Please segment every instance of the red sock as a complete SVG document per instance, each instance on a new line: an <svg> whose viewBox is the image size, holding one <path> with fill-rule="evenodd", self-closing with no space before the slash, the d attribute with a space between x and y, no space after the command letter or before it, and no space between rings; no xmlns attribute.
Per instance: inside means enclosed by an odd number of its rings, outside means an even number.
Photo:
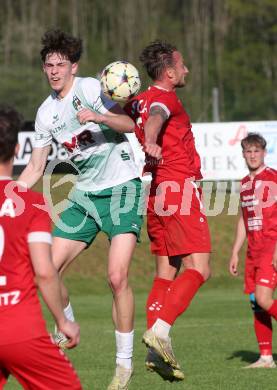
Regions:
<svg viewBox="0 0 277 390"><path fill-rule="evenodd" d="M272 323L270 314L264 311L259 311L261 312L255 312L254 317L254 327L259 347L260 353L262 355L272 355Z"/></svg>
<svg viewBox="0 0 277 390"><path fill-rule="evenodd" d="M277 320L277 300L274 300L272 305L267 312L276 320Z"/></svg>
<svg viewBox="0 0 277 390"><path fill-rule="evenodd" d="M168 289L172 282L172 280L162 279L164 278L155 277L153 283L152 288L148 296L146 306L147 328L149 329L155 322L159 316L160 314L161 309L164 303L165 296L168 290Z"/></svg>
<svg viewBox="0 0 277 390"><path fill-rule="evenodd" d="M192 299L200 287L204 282L203 276L197 271L192 269L186 270L173 281L168 292L165 297L163 308L159 318L172 325L175 321L177 317L185 311L189 305Z"/></svg>

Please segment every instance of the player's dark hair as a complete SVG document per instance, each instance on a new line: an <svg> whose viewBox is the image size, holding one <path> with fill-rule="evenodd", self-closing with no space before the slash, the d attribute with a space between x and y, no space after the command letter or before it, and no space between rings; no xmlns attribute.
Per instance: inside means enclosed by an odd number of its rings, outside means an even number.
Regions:
<svg viewBox="0 0 277 390"><path fill-rule="evenodd" d="M146 70L149 76L152 80L156 80L160 79L163 72L166 68L174 66L173 52L174 52L178 49L169 43L156 40L145 47L141 54L139 58Z"/></svg>
<svg viewBox="0 0 277 390"><path fill-rule="evenodd" d="M7 106L0 106L0 163L4 163L10 160L14 156L15 150L18 140L18 133L21 129L23 118L16 110L11 107Z"/></svg>
<svg viewBox="0 0 277 390"><path fill-rule="evenodd" d="M43 62L45 62L47 54L58 53L62 56L67 58L72 63L78 62L81 56L83 48L82 45L82 39L74 37L58 29L53 29L46 32L42 37L41 42L43 46L40 52L41 58Z"/></svg>
<svg viewBox="0 0 277 390"><path fill-rule="evenodd" d="M243 150L248 146L259 146L263 149L265 149L267 144L266 140L258 133L252 132L250 132L245 138L241 140L241 146Z"/></svg>

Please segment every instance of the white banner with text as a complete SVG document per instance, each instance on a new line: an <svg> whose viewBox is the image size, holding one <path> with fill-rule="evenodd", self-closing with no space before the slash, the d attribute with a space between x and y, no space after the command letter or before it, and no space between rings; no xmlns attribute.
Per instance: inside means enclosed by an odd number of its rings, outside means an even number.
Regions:
<svg viewBox="0 0 277 390"><path fill-rule="evenodd" d="M247 174L247 170L242 156L240 142L249 132L257 132L264 136L267 142L267 147L266 164L273 168L277 169L277 121L259 121L255 122L242 122L196 123L191 126L195 137L196 147L200 155L202 163L202 172L204 179L209 181L228 180L239 180ZM18 156L15 160L15 165L24 167L28 162L33 149L35 133L33 131L19 132L19 140L20 148ZM127 134L133 149L136 163L142 168L144 156L140 146L134 134ZM67 160L67 154L61 145L53 142L49 160L53 160L57 158L62 161Z"/></svg>

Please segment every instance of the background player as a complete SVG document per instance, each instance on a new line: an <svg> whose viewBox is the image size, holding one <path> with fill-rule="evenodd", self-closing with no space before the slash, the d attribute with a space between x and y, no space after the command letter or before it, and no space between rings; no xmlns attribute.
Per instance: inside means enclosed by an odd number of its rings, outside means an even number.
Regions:
<svg viewBox="0 0 277 390"><path fill-rule="evenodd" d="M186 310L197 291L210 275L209 261L210 239L207 221L202 209L201 196L201 189L195 184L195 180L201 179L200 164L200 159L196 150L189 117L177 96L175 90L184 86L188 70L185 65L181 53L173 45L157 41L144 48L140 58L154 84L136 97L126 106L126 110L136 122L136 134L144 148L146 155L146 162L145 171L153 173L147 212L147 226L150 239L152 252L156 255L156 275L146 304L148 329L143 336L143 340L147 346L153 348L147 358L146 364L160 373L163 373L153 360L153 350L161 356L165 362L171 365L173 379L183 379L183 374L172 350L169 335L170 330L176 319ZM182 262L184 270L177 278L176 276ZM170 211L173 205L174 211Z"/></svg>
<svg viewBox="0 0 277 390"><path fill-rule="evenodd" d="M58 30L52 30L43 35L41 55L43 70L53 91L51 95L45 100L38 110L35 124L36 136L36 143L29 163L19 178L31 188L43 174L53 137L65 147L78 172L77 182L69 207L61 215L62 224L58 224L54 230L53 255L54 264L60 271L64 271L71 261L92 243L99 231L104 231L108 236L111 244L108 259L108 276L114 299L113 315L117 348L116 373L109 389L126 388L133 372L132 364L133 342L134 301L132 291L128 283L128 271L133 251L140 232L142 217L138 211L141 188L141 183L129 143L123 133L134 131L134 123L118 104L105 97L101 90L99 81L91 77L85 78L76 77L82 46L81 40ZM63 289L63 297L66 316L73 319L73 314L65 287ZM66 232L63 225L69 228ZM123 212L124 207L127 211Z"/></svg>
<svg viewBox="0 0 277 390"><path fill-rule="evenodd" d="M18 152L17 136L21 126L21 118L15 110L7 107L0 107L0 319L0 388L2 389L9 375L13 375L25 389L43 390L48 389L81 389L80 381L66 356L59 349L51 339L47 332L37 292L37 285L43 297L59 328L69 338L68 347L73 347L79 343L79 326L75 323L68 320L64 315L58 275L51 258L51 221L42 195L22 187L11 179L14 155Z"/></svg>
<svg viewBox="0 0 277 390"><path fill-rule="evenodd" d="M266 141L262 136L256 133L250 133L241 142L243 154L249 173L241 182L241 190L240 195L242 213L238 222L236 236L229 265L230 274L238 276L239 252L246 238L248 242L245 264L245 293L250 294L250 300L254 315L254 327L260 351L260 359L246 368L276 368L272 355L272 327L271 316L277 318L277 305L273 298L273 293L276 287L277 279L277 249L276 245L277 235L277 172L265 165L264 160L266 153Z"/></svg>

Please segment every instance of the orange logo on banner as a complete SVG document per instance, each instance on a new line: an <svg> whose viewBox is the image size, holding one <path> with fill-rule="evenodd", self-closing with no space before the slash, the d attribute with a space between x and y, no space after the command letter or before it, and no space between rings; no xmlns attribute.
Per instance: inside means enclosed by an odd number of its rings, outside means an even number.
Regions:
<svg viewBox="0 0 277 390"><path fill-rule="evenodd" d="M244 138L247 136L247 129L245 125L240 125L236 133L235 137L229 140L229 145L233 146L234 145L238 142L239 142Z"/></svg>

